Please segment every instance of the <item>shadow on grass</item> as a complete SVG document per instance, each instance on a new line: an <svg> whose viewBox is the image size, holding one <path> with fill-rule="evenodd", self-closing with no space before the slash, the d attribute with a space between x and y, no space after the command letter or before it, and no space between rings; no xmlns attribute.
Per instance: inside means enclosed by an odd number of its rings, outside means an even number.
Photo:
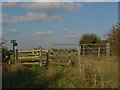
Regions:
<svg viewBox="0 0 120 90"><path fill-rule="evenodd" d="M60 79L61 77L62 79L63 74L57 73L59 74L56 74L50 77L44 76L43 78L42 76L37 80L32 81L34 82L30 82L25 86L23 87L26 87L30 85L32 85L28 88L50 88L53 83L55 86L56 81Z"/></svg>
<svg viewBox="0 0 120 90"><path fill-rule="evenodd" d="M47 69L43 67L44 68L39 68L39 69L37 68L36 70L32 69L34 70L30 70L27 68L22 70L20 69L21 70L12 71L12 72L8 70L5 70L3 73L2 84L3 86L1 87L6 88L49 88L51 84L55 83L56 81L60 79L63 75L63 73L52 73L52 75L47 75L47 71L49 70L49 68ZM44 73L45 71L46 73Z"/></svg>

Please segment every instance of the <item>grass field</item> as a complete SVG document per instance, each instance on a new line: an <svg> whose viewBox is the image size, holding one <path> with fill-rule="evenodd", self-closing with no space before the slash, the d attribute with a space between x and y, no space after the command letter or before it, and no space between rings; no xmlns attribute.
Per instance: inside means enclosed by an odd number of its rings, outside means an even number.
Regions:
<svg viewBox="0 0 120 90"><path fill-rule="evenodd" d="M61 66L49 64L46 70L46 67L40 67L39 65L32 67L26 67L20 64L7 65L3 65L3 88L24 88L22 87L29 88L117 88L119 84L118 77L118 62L117 58L111 57L109 58L97 61L83 61L82 64L82 72L80 72L79 67L78 65L74 64L68 67L69 66ZM96 82L96 85L94 85L94 82ZM96 75L96 78L93 76Z"/></svg>

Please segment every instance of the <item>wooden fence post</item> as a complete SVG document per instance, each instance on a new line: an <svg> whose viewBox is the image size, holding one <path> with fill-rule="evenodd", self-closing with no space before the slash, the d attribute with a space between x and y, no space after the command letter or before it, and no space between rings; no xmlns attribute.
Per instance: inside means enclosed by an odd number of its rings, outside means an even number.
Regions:
<svg viewBox="0 0 120 90"><path fill-rule="evenodd" d="M42 66L42 49L41 47L39 52L40 62L40 66Z"/></svg>
<svg viewBox="0 0 120 90"><path fill-rule="evenodd" d="M85 44L83 44L83 58L85 55Z"/></svg>
<svg viewBox="0 0 120 90"><path fill-rule="evenodd" d="M60 58L59 60L60 54L58 49L58 65L60 65Z"/></svg>
<svg viewBox="0 0 120 90"><path fill-rule="evenodd" d="M46 62L47 60L46 65L46 67L49 63L49 49L46 54L47 54L46 57L47 55Z"/></svg>
<svg viewBox="0 0 120 90"><path fill-rule="evenodd" d="M34 47L32 50L32 54L34 55Z"/></svg>
<svg viewBox="0 0 120 90"><path fill-rule="evenodd" d="M82 67L81 64L80 56L81 52L81 46L78 46L77 49L78 53L78 57L79 63L80 73L82 71L81 68Z"/></svg>
<svg viewBox="0 0 120 90"><path fill-rule="evenodd" d="M110 55L110 43L106 43L106 54L108 58Z"/></svg>
<svg viewBox="0 0 120 90"><path fill-rule="evenodd" d="M15 61L16 63L17 57L17 49L15 49L15 56L14 54Z"/></svg>
<svg viewBox="0 0 120 90"><path fill-rule="evenodd" d="M68 65L72 64L71 63L70 53L71 53L69 49L68 53L69 51L68 61Z"/></svg>
<svg viewBox="0 0 120 90"><path fill-rule="evenodd" d="M100 56L100 46L98 49L98 59Z"/></svg>
<svg viewBox="0 0 120 90"><path fill-rule="evenodd" d="M16 49L16 60L18 60L18 49Z"/></svg>

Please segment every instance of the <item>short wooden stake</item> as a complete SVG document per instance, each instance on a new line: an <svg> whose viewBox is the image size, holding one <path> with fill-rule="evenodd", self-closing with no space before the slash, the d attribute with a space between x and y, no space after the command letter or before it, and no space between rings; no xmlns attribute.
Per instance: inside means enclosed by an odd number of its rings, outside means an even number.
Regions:
<svg viewBox="0 0 120 90"><path fill-rule="evenodd" d="M83 44L83 58L85 55L85 44Z"/></svg>
<svg viewBox="0 0 120 90"><path fill-rule="evenodd" d="M98 59L100 56L100 46L98 49Z"/></svg>
<svg viewBox="0 0 120 90"><path fill-rule="evenodd" d="M106 54L108 58L110 55L110 43L106 43Z"/></svg>
<svg viewBox="0 0 120 90"><path fill-rule="evenodd" d="M58 49L58 65L60 65L60 54Z"/></svg>
<svg viewBox="0 0 120 90"><path fill-rule="evenodd" d="M68 65L72 64L71 63L70 53L70 49L68 52L69 52L68 61Z"/></svg>
<svg viewBox="0 0 120 90"><path fill-rule="evenodd" d="M32 49L32 53L34 56L34 49Z"/></svg>
<svg viewBox="0 0 120 90"><path fill-rule="evenodd" d="M104 88L103 78L100 72L100 88Z"/></svg>
<svg viewBox="0 0 120 90"><path fill-rule="evenodd" d="M46 67L49 63L49 49L47 52L47 57L46 60L47 58Z"/></svg>

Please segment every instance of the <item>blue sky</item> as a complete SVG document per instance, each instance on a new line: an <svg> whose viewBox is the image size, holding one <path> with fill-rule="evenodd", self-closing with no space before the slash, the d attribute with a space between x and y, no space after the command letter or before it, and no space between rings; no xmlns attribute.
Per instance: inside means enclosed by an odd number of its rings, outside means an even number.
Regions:
<svg viewBox="0 0 120 90"><path fill-rule="evenodd" d="M118 21L118 3L116 2L95 2L97 3L91 2L80 2L72 3L74 2L63 3L57 2L59 3L55 3L51 2L53 3L3 3L2 14L2 25L3 23L2 27L3 33L2 31L3 38L8 39L6 40L16 39L18 43L18 49L31 49L35 47L41 46L44 48L48 48L50 42L55 43L78 43L81 36L86 33L93 33L97 34L100 38L105 39L104 34L109 32L111 29L113 24L114 26ZM5 44L10 48L12 48L12 44L10 43Z"/></svg>
<svg viewBox="0 0 120 90"><path fill-rule="evenodd" d="M120 0L0 0L3 2L118 2Z"/></svg>

